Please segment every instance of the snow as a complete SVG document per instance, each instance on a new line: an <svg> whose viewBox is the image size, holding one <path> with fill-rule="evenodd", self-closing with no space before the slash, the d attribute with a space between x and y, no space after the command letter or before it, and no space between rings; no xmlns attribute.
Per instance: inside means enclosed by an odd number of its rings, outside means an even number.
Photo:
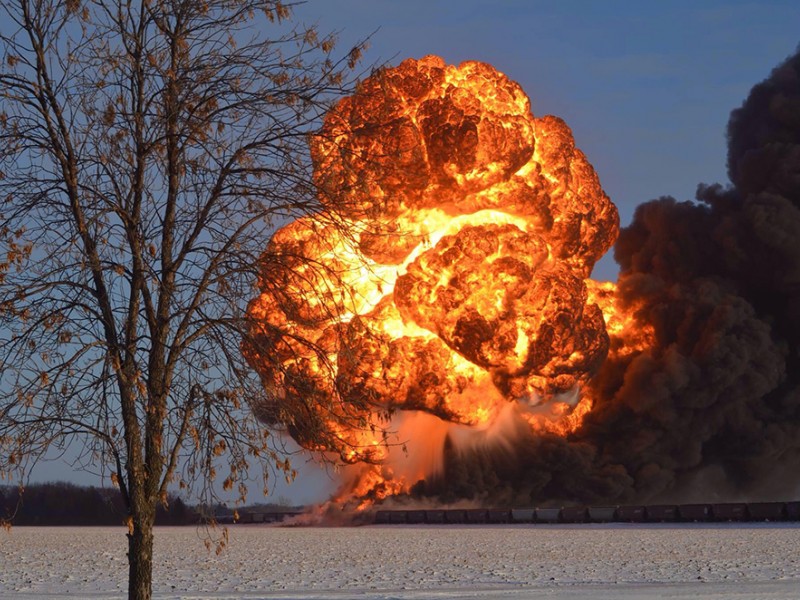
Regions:
<svg viewBox="0 0 800 600"><path fill-rule="evenodd" d="M231 526L229 547L218 556L204 546L205 530L192 528L159 528L156 532L154 594L158 599L284 599L305 600L317 598L376 600L557 598L587 600L682 598L786 600L800 597L800 523L775 524L625 525L389 526L350 528L247 526ZM100 599L125 598L127 589L126 537L123 528L17 528L0 533L0 598L26 599L76 597Z"/></svg>

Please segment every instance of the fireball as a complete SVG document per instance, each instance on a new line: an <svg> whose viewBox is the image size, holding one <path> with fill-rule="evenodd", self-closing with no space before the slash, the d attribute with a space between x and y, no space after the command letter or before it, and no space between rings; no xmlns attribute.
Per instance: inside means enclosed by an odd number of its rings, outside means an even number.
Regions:
<svg viewBox="0 0 800 600"><path fill-rule="evenodd" d="M331 111L311 143L316 183L330 213L297 219L276 232L265 251L259 282L260 292L247 309L254 325L243 351L268 390L271 402L253 408L263 420L283 425L302 447L338 454L346 462L374 465L361 471L357 494L391 495L402 492L434 467L423 465L413 473L389 465L391 424L406 416L435 430L438 445L452 428L483 431L509 412L525 426L547 434L566 435L579 426L592 401L582 389L610 352L606 327L611 295L588 279L596 261L611 247L618 233L618 214L564 121L552 116L533 117L528 98L519 85L489 65L470 61L456 67L430 56L376 72Z"/></svg>

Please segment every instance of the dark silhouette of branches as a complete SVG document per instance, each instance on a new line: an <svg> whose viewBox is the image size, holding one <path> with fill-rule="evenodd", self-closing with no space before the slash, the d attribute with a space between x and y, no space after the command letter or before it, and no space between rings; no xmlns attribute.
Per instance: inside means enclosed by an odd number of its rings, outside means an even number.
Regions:
<svg viewBox="0 0 800 600"><path fill-rule="evenodd" d="M0 475L20 478L35 458L67 444L81 448L77 463L109 478L120 488L129 527L130 598L151 597L152 528L158 504L167 504L169 486L195 491L206 505L213 505L216 479L244 500L248 479L292 469L248 409L250 404L266 405L263 387L241 356L240 345L249 330L245 311L266 242L276 226L295 216L316 215L339 228L338 213L312 181L306 142L324 112L350 83L361 47L337 56L333 39L292 23L289 7L280 2L242 0L106 2L15 0L2 3L0 87L0 424Z"/></svg>

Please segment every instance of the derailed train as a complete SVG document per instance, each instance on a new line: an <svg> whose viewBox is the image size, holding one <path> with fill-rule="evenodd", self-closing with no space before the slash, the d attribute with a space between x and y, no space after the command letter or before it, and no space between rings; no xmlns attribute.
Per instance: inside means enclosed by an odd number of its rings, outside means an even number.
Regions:
<svg viewBox="0 0 800 600"><path fill-rule="evenodd" d="M374 514L374 524L486 524L531 523L553 524L560 523L610 523L729 522L800 521L800 501L785 502L733 503L661 505L589 506L573 506L554 508L507 508L377 510Z"/></svg>

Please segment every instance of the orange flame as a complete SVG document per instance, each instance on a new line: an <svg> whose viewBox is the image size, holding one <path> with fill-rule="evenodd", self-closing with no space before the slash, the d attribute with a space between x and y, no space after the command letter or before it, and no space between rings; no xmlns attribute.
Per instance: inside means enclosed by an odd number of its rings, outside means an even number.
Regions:
<svg viewBox="0 0 800 600"><path fill-rule="evenodd" d="M611 284L598 285L588 279L594 264L612 245L618 233L618 214L565 123L554 116L533 117L529 100L518 85L487 64L469 61L456 68L430 56L375 73L330 112L311 146L316 181L325 199L347 215L344 229L316 216L296 220L275 233L264 256L259 296L249 306L255 342L243 349L275 401L255 409L266 420L279 423L305 448L335 452L347 463L365 463L350 494L375 499L404 492L420 478L433 474L434 464L404 468L392 443L430 444L419 431L386 435L407 416L421 412L432 416L424 426L445 429L435 438L440 450L449 426L487 431L510 406L516 419L545 434L566 435L577 428L593 402L580 392L610 351L606 326L625 328L628 324L615 321Z"/></svg>

